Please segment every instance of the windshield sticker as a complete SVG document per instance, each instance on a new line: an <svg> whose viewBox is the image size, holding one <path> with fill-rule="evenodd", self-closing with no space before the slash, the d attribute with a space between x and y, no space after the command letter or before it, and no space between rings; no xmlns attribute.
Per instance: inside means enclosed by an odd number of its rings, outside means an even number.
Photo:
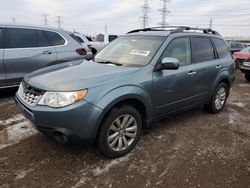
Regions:
<svg viewBox="0 0 250 188"><path fill-rule="evenodd" d="M133 49L130 54L134 55L138 55L147 57L149 55L150 51L142 50Z"/></svg>

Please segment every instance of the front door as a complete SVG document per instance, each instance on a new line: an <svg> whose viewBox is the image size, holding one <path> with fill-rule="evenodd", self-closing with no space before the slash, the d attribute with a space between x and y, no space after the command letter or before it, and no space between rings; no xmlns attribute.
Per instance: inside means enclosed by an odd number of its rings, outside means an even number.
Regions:
<svg viewBox="0 0 250 188"><path fill-rule="evenodd" d="M191 63L191 49L190 40L187 36L187 38L179 38L173 39L170 43L166 48L160 60L161 61L165 57L172 57L178 59L180 63L180 66L178 70L165 70L153 72L153 98L155 109L155 115L162 115L182 109L192 105L192 102L195 97L195 92L194 94L193 88L196 78L196 73L197 72L193 71L194 67Z"/></svg>

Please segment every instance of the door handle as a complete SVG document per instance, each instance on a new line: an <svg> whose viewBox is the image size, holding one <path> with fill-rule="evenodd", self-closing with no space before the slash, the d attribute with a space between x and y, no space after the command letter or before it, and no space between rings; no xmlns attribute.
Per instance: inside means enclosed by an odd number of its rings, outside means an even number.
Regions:
<svg viewBox="0 0 250 188"><path fill-rule="evenodd" d="M191 76L198 74L194 71L191 71L186 75Z"/></svg>
<svg viewBox="0 0 250 188"><path fill-rule="evenodd" d="M217 69L219 69L223 67L221 65L217 65L216 68Z"/></svg>
<svg viewBox="0 0 250 188"><path fill-rule="evenodd" d="M52 54L52 52L48 50L47 51L43 51L43 54Z"/></svg>

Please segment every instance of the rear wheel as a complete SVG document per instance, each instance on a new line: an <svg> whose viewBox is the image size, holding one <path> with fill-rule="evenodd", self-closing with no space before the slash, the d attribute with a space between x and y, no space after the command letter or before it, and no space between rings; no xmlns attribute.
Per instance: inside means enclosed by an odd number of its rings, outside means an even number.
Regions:
<svg viewBox="0 0 250 188"><path fill-rule="evenodd" d="M99 132L97 140L97 144L99 149L104 156L111 158L117 158L125 155L131 151L135 146L139 139L141 135L142 125L142 120L140 115L137 110L130 106L124 105L124 106L117 108L112 109L105 119Z"/></svg>
<svg viewBox="0 0 250 188"><path fill-rule="evenodd" d="M245 74L245 77L248 82L250 82L250 74Z"/></svg>
<svg viewBox="0 0 250 188"><path fill-rule="evenodd" d="M223 82L219 84L215 90L215 91L211 100L209 104L205 106L205 108L208 112L213 113L218 113L222 111L226 103L227 98L229 93L229 88L227 84Z"/></svg>

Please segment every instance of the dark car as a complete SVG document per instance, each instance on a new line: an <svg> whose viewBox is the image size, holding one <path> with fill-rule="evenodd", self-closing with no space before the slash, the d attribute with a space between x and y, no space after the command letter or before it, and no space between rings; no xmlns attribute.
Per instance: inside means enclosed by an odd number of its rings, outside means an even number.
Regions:
<svg viewBox="0 0 250 188"><path fill-rule="evenodd" d="M69 32L64 30L52 28L31 26L21 25L6 25L0 24L0 88L13 87L18 86L25 75L33 71L44 67L75 60L81 60L85 58L87 53L85 48L74 38L74 33Z"/></svg>
<svg viewBox="0 0 250 188"><path fill-rule="evenodd" d="M185 27L177 28L151 28L135 30L114 40L95 56L95 61L88 62L86 61L78 65L59 65L38 70L26 76L20 86L16 96L17 105L21 108L25 116L31 120L36 128L45 135L49 135L62 142L72 141L84 143L89 142L97 144L99 149L105 156L113 158L123 156L133 149L141 135L142 129L155 121L165 117L204 105L207 111L213 113L219 113L224 107L235 77L234 63L231 55L223 38L216 32L209 29L201 29Z"/></svg>
<svg viewBox="0 0 250 188"><path fill-rule="evenodd" d="M237 52L243 49L244 48L245 48L244 44L243 44L239 42L228 42L228 46L230 50L230 51L233 55L234 52Z"/></svg>
<svg viewBox="0 0 250 188"><path fill-rule="evenodd" d="M246 59L240 67L241 72L245 74L245 77L248 82L250 82L250 58L248 59Z"/></svg>

